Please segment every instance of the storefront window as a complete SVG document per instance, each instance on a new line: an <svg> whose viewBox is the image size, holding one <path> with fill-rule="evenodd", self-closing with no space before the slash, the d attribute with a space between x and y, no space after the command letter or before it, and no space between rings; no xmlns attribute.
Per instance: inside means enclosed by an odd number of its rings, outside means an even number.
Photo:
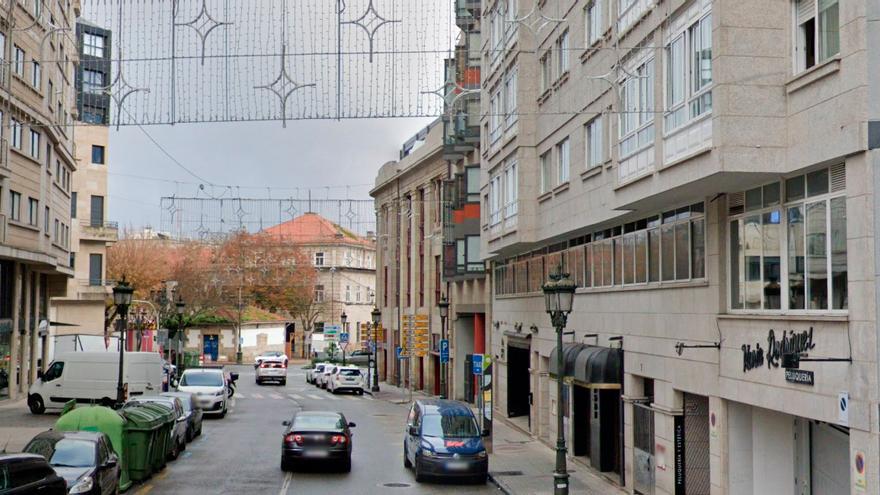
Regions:
<svg viewBox="0 0 880 495"><path fill-rule="evenodd" d="M9 394L10 381L11 351L12 325L12 320L6 319L0 321L0 399L8 398Z"/></svg>
<svg viewBox="0 0 880 495"><path fill-rule="evenodd" d="M730 309L763 310L800 310L805 311L844 310L848 308L847 281L845 170L843 164L784 181L786 204L782 209L779 205L781 183L774 183L747 191L737 200L732 197L729 207L732 215L729 228L730 264Z"/></svg>

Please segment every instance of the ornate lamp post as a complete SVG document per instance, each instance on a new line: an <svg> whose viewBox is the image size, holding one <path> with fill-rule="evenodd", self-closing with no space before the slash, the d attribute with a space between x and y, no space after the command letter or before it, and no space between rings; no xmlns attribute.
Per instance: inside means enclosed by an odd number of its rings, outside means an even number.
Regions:
<svg viewBox="0 0 880 495"><path fill-rule="evenodd" d="M556 331L557 349L557 430L556 463L554 475L554 495L568 495L569 477L566 466L566 451L563 420L564 414L562 405L564 368L562 342L568 314L572 311L573 298L577 285L569 278L569 274L562 273L561 266L556 273L550 275L550 280L542 287L545 299L546 310Z"/></svg>
<svg viewBox="0 0 880 495"><path fill-rule="evenodd" d="M445 296L438 302L439 313L441 320L441 341L447 340L447 336L446 323L450 304ZM448 398L447 379L447 363L442 362L440 363L441 371L440 379L441 383L441 398L444 399Z"/></svg>
<svg viewBox="0 0 880 495"><path fill-rule="evenodd" d="M341 333L347 333L346 322L347 324L347 315L343 309L340 318L342 328L341 329ZM342 347L342 363L344 367L346 365L345 350L347 346L347 342L340 342L340 344L345 344L339 347Z"/></svg>
<svg viewBox="0 0 880 495"><path fill-rule="evenodd" d="M127 319L128 309L131 303L134 290L125 280L124 275L123 278L113 289L113 296L117 311L121 319L119 345L119 357L118 370L117 393L116 401L117 405L121 406L125 399L124 384L124 362L125 340L125 334L127 330Z"/></svg>
<svg viewBox="0 0 880 495"><path fill-rule="evenodd" d="M378 366L377 362L378 350L378 334L381 317L381 311L375 306L371 313L373 329L373 336L372 340L373 348L373 364L372 381L371 392L379 392L378 377Z"/></svg>
<svg viewBox="0 0 880 495"><path fill-rule="evenodd" d="M184 330L183 317L185 310L185 304L181 297L178 297L176 304L176 309L178 320L176 336L175 359L175 365L179 373L180 367L181 338L181 335Z"/></svg>

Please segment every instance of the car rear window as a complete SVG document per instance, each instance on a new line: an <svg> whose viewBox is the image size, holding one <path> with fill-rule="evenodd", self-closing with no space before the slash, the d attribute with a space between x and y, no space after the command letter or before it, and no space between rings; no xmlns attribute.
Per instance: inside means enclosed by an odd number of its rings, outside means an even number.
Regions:
<svg viewBox="0 0 880 495"><path fill-rule="evenodd" d="M349 370L345 369L340 371L340 375L345 376L359 376L361 375L360 370Z"/></svg>
<svg viewBox="0 0 880 495"><path fill-rule="evenodd" d="M296 430L308 430L313 429L317 430L328 429L339 429L344 428L345 425L343 420L340 416L332 415L301 415L294 418L293 429Z"/></svg>

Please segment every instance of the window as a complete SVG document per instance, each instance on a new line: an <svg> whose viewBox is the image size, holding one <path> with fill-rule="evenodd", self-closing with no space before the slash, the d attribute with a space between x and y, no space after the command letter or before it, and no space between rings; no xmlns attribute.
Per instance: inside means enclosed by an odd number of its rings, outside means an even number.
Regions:
<svg viewBox="0 0 880 495"><path fill-rule="evenodd" d="M46 96L47 100L47 104L49 108L49 109L51 113L52 106L53 104L54 86L53 82L50 79L47 84L47 92Z"/></svg>
<svg viewBox="0 0 880 495"><path fill-rule="evenodd" d="M41 136L39 132L31 129L30 134L30 155L35 159L39 159L40 153L40 140Z"/></svg>
<svg viewBox="0 0 880 495"><path fill-rule="evenodd" d="M86 55L102 58L105 56L104 49L105 51L105 40L104 36L90 33L84 33L83 39L84 51Z"/></svg>
<svg viewBox="0 0 880 495"><path fill-rule="evenodd" d="M47 205L44 210L44 221L43 223L44 233L49 234L50 222L50 209Z"/></svg>
<svg viewBox="0 0 880 495"><path fill-rule="evenodd" d="M590 47L600 40L603 34L604 23L603 16L603 0L595 0L586 7L584 12L585 20L585 36L586 46Z"/></svg>
<svg viewBox="0 0 880 495"><path fill-rule="evenodd" d="M25 56L25 52L19 46L14 46L13 61L13 69L16 75L23 77L24 76Z"/></svg>
<svg viewBox="0 0 880 495"><path fill-rule="evenodd" d="M503 117L502 99L501 90L496 90L492 95L490 99L490 114L489 118L490 128L490 142L495 143L501 138L502 132L501 122Z"/></svg>
<svg viewBox="0 0 880 495"><path fill-rule="evenodd" d="M83 105L83 115L82 120L87 123L96 124L102 124L106 123L106 110L101 108L87 105Z"/></svg>
<svg viewBox="0 0 880 495"><path fill-rule="evenodd" d="M480 167L466 167L466 182L467 202L479 202L480 196Z"/></svg>
<svg viewBox="0 0 880 495"><path fill-rule="evenodd" d="M93 164L105 164L105 146L93 145L92 148L92 156L91 160Z"/></svg>
<svg viewBox="0 0 880 495"><path fill-rule="evenodd" d="M32 61L32 86L38 90L38 91L42 89L41 82L41 68L40 64L36 61Z"/></svg>
<svg viewBox="0 0 880 495"><path fill-rule="evenodd" d="M323 266L324 264L324 253L322 252L316 252L314 255L314 265L317 266Z"/></svg>
<svg viewBox="0 0 880 495"><path fill-rule="evenodd" d="M89 69L83 69L83 93L100 94L104 91L105 84L104 73L100 71Z"/></svg>
<svg viewBox="0 0 880 495"><path fill-rule="evenodd" d="M540 156L541 183L541 193L549 192L554 186L551 159L551 153L548 151Z"/></svg>
<svg viewBox="0 0 880 495"><path fill-rule="evenodd" d="M97 254L93 253L89 255L89 286L99 286L103 285L102 275L103 273L103 259L102 254Z"/></svg>
<svg viewBox="0 0 880 495"><path fill-rule="evenodd" d="M552 56L550 51L548 51L540 58L541 72L541 86L540 88L542 92L548 91L551 87L553 82L552 65Z"/></svg>
<svg viewBox="0 0 880 495"><path fill-rule="evenodd" d="M42 10L42 1L44 0L34 0L33 10L33 14L35 18L39 20L41 18Z"/></svg>
<svg viewBox="0 0 880 495"><path fill-rule="evenodd" d="M604 149L602 123L602 117L601 115L590 121L586 126L586 133L585 138L586 146L585 155L587 158L586 165L587 169L601 165L604 161Z"/></svg>
<svg viewBox="0 0 880 495"><path fill-rule="evenodd" d="M712 110L712 101L710 88L712 81L712 65L711 60L712 48L711 15L707 15L695 22L672 40L666 47L666 101L665 128L667 132L678 128L690 120L705 114Z"/></svg>
<svg viewBox="0 0 880 495"><path fill-rule="evenodd" d="M54 221L54 229L53 242L58 243L60 238L60 223L59 219L56 218Z"/></svg>
<svg viewBox="0 0 880 495"><path fill-rule="evenodd" d="M517 68L513 68L506 74L504 83L503 92L505 123L505 127L509 127L518 121L517 106L517 98L518 70Z"/></svg>
<svg viewBox="0 0 880 495"><path fill-rule="evenodd" d="M317 303L323 303L324 301L324 286L322 285L315 285L314 290L314 302Z"/></svg>
<svg viewBox="0 0 880 495"><path fill-rule="evenodd" d="M21 194L14 191L10 191L10 201L11 199L10 211L11 219L17 221L21 221L21 214L20 210L21 206Z"/></svg>
<svg viewBox="0 0 880 495"><path fill-rule="evenodd" d="M624 79L620 85L620 104L623 111L620 116L619 134L620 138L620 153L622 159L642 149L653 142L654 138L653 122L654 100L653 90L654 86L654 59L650 59L640 65L632 72L635 76Z"/></svg>
<svg viewBox="0 0 880 495"><path fill-rule="evenodd" d="M795 0L794 6L796 23L795 36L795 71L800 72L810 68L831 58L839 53L840 46L839 31L839 9L838 0Z"/></svg>
<svg viewBox="0 0 880 495"><path fill-rule="evenodd" d="M467 257L466 255L467 263L467 272L478 271L483 271L484 266L481 260L480 249L480 236L467 236L466 239Z"/></svg>
<svg viewBox="0 0 880 495"><path fill-rule="evenodd" d="M502 183L502 179L500 175L496 175L489 183L489 205L490 225L496 225L500 223L502 218L502 198L503 192Z"/></svg>
<svg viewBox="0 0 880 495"><path fill-rule="evenodd" d="M748 310L817 311L842 310L848 309L845 183L845 166L839 165L749 190L729 197L731 219L729 224L731 309Z"/></svg>
<svg viewBox="0 0 880 495"><path fill-rule="evenodd" d="M557 179L559 185L568 182L570 173L570 138L566 138L556 145L557 167Z"/></svg>
<svg viewBox="0 0 880 495"><path fill-rule="evenodd" d="M345 290L345 300L346 302L350 302L351 300L351 287L350 285L346 285Z"/></svg>
<svg viewBox="0 0 880 495"><path fill-rule="evenodd" d="M505 178L504 182L506 186L506 202L504 210L504 218L511 218L517 215L518 211L518 187L517 164L518 163L514 162L509 164L505 172Z"/></svg>
<svg viewBox="0 0 880 495"><path fill-rule="evenodd" d="M569 34L566 30L557 40L556 45L558 54L557 55L557 78L561 77L570 70L570 57Z"/></svg>
<svg viewBox="0 0 880 495"><path fill-rule="evenodd" d="M32 226L38 226L39 210L39 204L37 199L32 198L28 198L28 224Z"/></svg>
<svg viewBox="0 0 880 495"><path fill-rule="evenodd" d="M10 119L11 135L12 146L20 151L22 148L22 124L15 119Z"/></svg>

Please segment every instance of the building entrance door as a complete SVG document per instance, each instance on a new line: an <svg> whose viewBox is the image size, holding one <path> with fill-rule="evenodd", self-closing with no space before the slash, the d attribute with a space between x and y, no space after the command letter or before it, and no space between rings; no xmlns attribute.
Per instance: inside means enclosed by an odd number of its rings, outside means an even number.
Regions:
<svg viewBox="0 0 880 495"><path fill-rule="evenodd" d="M633 403L634 453L634 488L637 493L644 495L653 495L655 482L654 435L654 412L650 406L650 401Z"/></svg>
<svg viewBox="0 0 880 495"><path fill-rule="evenodd" d="M588 457L590 448L590 426L591 422L590 411L590 392L588 388L578 385L572 386L573 402L573 450L572 452L574 456L583 456Z"/></svg>
<svg viewBox="0 0 880 495"><path fill-rule="evenodd" d="M508 417L530 416L531 375L530 377L530 349L517 347L508 345L507 354L507 391Z"/></svg>
<svg viewBox="0 0 880 495"><path fill-rule="evenodd" d="M203 353L205 357L213 361L217 361L218 357L219 347L219 335L205 335L203 343Z"/></svg>

